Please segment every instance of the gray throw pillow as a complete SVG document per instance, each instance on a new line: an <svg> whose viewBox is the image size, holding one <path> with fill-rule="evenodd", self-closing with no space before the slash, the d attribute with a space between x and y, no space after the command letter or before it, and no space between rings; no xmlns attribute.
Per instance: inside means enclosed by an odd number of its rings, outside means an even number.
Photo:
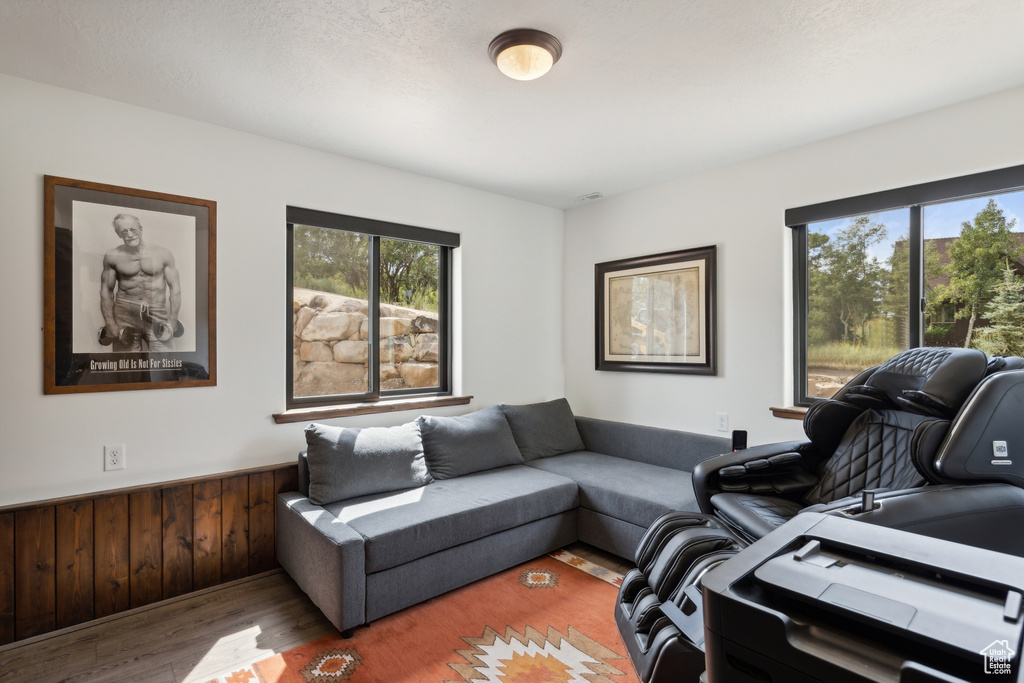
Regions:
<svg viewBox="0 0 1024 683"><path fill-rule="evenodd" d="M471 473L523 462L508 424L501 410L496 405L463 416L451 417L421 416L419 420L425 455L431 476L437 479L448 479Z"/></svg>
<svg viewBox="0 0 1024 683"><path fill-rule="evenodd" d="M573 413L566 399L562 398L547 402L523 405L501 405L500 407L508 422L518 447L525 461L586 449L578 430Z"/></svg>
<svg viewBox="0 0 1024 683"><path fill-rule="evenodd" d="M323 505L360 496L419 487L432 481L425 462L422 442L417 424L413 422L399 426L387 428L342 428L313 423L305 429L310 484L309 497L314 504Z"/></svg>

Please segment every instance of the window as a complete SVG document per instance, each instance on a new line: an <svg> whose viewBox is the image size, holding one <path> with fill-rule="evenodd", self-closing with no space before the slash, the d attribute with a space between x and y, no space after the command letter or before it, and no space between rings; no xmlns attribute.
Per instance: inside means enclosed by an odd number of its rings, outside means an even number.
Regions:
<svg viewBox="0 0 1024 683"><path fill-rule="evenodd" d="M287 409L426 395L451 394L451 253L461 242L458 234L288 206L288 324Z"/></svg>
<svg viewBox="0 0 1024 683"><path fill-rule="evenodd" d="M1017 341L1024 318L1024 205L1024 165L1000 170L787 210L785 223L793 229L794 246L795 402L801 406L832 395L860 371L883 362L904 349L921 346L972 346L991 354L1024 355L1024 341Z"/></svg>

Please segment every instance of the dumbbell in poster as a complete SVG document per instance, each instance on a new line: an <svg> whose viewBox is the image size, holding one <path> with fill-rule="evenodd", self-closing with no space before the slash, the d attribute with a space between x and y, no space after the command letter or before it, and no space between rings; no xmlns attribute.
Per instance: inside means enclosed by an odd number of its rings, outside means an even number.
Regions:
<svg viewBox="0 0 1024 683"><path fill-rule="evenodd" d="M45 176L45 235L44 394L215 385L215 238L216 204L212 201L82 181Z"/></svg>

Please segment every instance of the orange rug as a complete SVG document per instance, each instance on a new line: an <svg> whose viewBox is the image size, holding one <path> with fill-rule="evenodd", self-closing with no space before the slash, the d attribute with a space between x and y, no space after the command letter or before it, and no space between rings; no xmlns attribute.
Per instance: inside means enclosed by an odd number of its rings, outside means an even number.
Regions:
<svg viewBox="0 0 1024 683"><path fill-rule="evenodd" d="M324 683L342 681L357 683L448 682L484 681L506 683L638 683L612 618L620 576L565 552L545 556L412 607L357 629L350 640L333 634L255 663L252 670L262 683Z"/></svg>

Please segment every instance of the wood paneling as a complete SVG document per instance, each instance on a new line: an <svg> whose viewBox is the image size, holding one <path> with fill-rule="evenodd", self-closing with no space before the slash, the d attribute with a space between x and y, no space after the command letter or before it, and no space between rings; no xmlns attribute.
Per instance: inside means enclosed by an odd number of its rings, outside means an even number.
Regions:
<svg viewBox="0 0 1024 683"><path fill-rule="evenodd" d="M280 493L298 490L298 476L297 467L278 470L274 472L275 484L275 495Z"/></svg>
<svg viewBox="0 0 1024 683"><path fill-rule="evenodd" d="M162 498L160 489L152 489L130 493L129 498L129 516L130 602L132 608L156 602L162 598Z"/></svg>
<svg viewBox="0 0 1024 683"><path fill-rule="evenodd" d="M184 485L163 489L162 494L163 524L163 598L167 599L193 591L193 485Z"/></svg>
<svg viewBox="0 0 1024 683"><path fill-rule="evenodd" d="M84 622L276 568L275 494L296 488L297 470L294 463L120 490L0 508L0 645Z"/></svg>
<svg viewBox="0 0 1024 683"><path fill-rule="evenodd" d="M15 597L14 532L14 513L9 513L0 514L0 646L15 641Z"/></svg>
<svg viewBox="0 0 1024 683"><path fill-rule="evenodd" d="M96 619L129 609L130 564L129 549L129 514L128 495L98 497L94 502L94 536L95 542L94 555L95 559L94 586Z"/></svg>
<svg viewBox="0 0 1024 683"><path fill-rule="evenodd" d="M248 576L248 504L249 496L248 489L249 477L243 476L222 479L222 581L229 581Z"/></svg>
<svg viewBox="0 0 1024 683"><path fill-rule="evenodd" d="M62 504L55 507L56 567L56 627L63 628L94 619L94 503L90 499L71 503Z"/></svg>
<svg viewBox="0 0 1024 683"><path fill-rule="evenodd" d="M54 506L47 506L15 512L15 603L16 617L15 621L16 639L22 639L51 631L56 628L55 529Z"/></svg>
<svg viewBox="0 0 1024 683"><path fill-rule="evenodd" d="M194 589L197 590L221 584L221 481L217 479L193 484L193 507L194 541L193 553Z"/></svg>
<svg viewBox="0 0 1024 683"><path fill-rule="evenodd" d="M276 566L275 544L275 505L274 472L266 472L249 476L249 575L272 570Z"/></svg>

